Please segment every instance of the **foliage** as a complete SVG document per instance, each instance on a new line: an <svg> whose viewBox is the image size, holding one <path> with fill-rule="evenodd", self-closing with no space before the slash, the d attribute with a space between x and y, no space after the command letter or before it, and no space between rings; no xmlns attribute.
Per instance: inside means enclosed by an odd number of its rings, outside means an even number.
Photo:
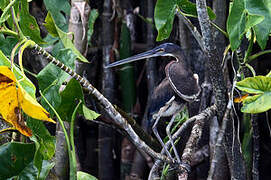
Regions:
<svg viewBox="0 0 271 180"><path fill-rule="evenodd" d="M46 179L50 169L55 165L51 161L55 151L55 137L50 134L42 121L37 121L37 119L55 122L49 116L57 118L62 126L68 146L71 177L81 179L97 179L84 172L76 172L76 165L73 134L73 124L78 113L90 120L96 119L99 115L88 108L85 104L83 91L79 83L73 79L68 82L64 90L60 92L61 87L68 77L67 73L50 63L36 75L41 95L44 95L39 104L36 95L36 87L24 74L23 60L22 55L25 48L32 48L38 44L44 47L53 46L51 54L73 70L75 66L73 62L77 59L84 62L89 62L73 45L73 34L67 33L68 29L67 17L71 7L68 0L43 0L48 12L44 24L49 34L46 38L41 38L40 30L35 18L29 12L29 0L0 0L1 13L0 20L0 96L2 100L0 104L0 110L1 116L23 135L30 136L31 143L24 143L12 142L0 146L0 179L14 178L21 179ZM254 72L249 62L257 57L271 51L264 51L251 55L253 45L257 42L261 49L265 49L271 30L271 3L267 0L260 1L246 0L233 0L227 21L227 30L226 35L229 39L231 50L236 53L245 37L250 41L244 58L239 59L239 67L236 74L242 74L242 80L236 83L236 87L249 95L241 99L243 103L242 112L249 113L261 113L270 109L271 80L270 73L266 76L244 77L243 68L247 67ZM157 41L166 40L172 31L174 19L177 11L187 17L197 18L196 5L188 0L157 0L154 18L156 28L158 32ZM90 14L88 37L89 43L93 32L94 24L99 15L98 11L94 9ZM71 123L71 131L69 135L64 127L63 120ZM208 7L208 14L211 21L216 18L214 12ZM246 146L248 146L250 138L249 126L246 127L247 139ZM19 65L14 64L13 60L17 52L19 56ZM123 35L129 36L128 29L122 28ZM189 115L184 115L177 121L181 123ZM121 41L121 48L125 49L126 45ZM22 109L25 114L20 113ZM27 122L26 127L24 116ZM126 55L121 51L121 55ZM172 129L177 129L178 125Z"/></svg>
<svg viewBox="0 0 271 180"><path fill-rule="evenodd" d="M271 77L261 76L256 76L254 77L249 77L244 79L244 80L237 82L236 87L241 90L252 95L247 97L243 100L243 104L242 111L246 113L259 113L267 111L267 110L271 109Z"/></svg>
<svg viewBox="0 0 271 180"><path fill-rule="evenodd" d="M35 146L33 143L29 144L15 142L11 142L0 146L0 157L1 161L0 166L0 179L5 179L13 177L20 175L26 176L27 175L33 175L33 173L36 173L35 167L30 163L33 161L35 150Z"/></svg>
<svg viewBox="0 0 271 180"><path fill-rule="evenodd" d="M54 21L50 12L49 12L45 20L46 23L44 25L50 34L54 37L59 37L61 40L65 48L70 48L79 60L83 62L88 62L84 56L76 49L72 41L69 36L69 34L64 32L58 27L57 26Z"/></svg>
<svg viewBox="0 0 271 180"><path fill-rule="evenodd" d="M0 97L5 100L0 102L2 117L23 134L27 136L31 136L30 140L34 142L29 144L19 143L13 142L0 146L1 166L0 179L16 177L19 179L46 179L47 175L54 164L50 162L55 152L55 137L50 134L42 122L36 120L39 119L54 122L49 116L48 109L52 117L57 111L52 114L52 110L58 109L66 121L70 121L74 124L77 111L91 120L95 119L100 115L86 107L82 90L80 84L74 80L71 80L64 91L60 95L59 90L63 82L67 79L68 75L57 68L53 64L48 64L37 76L33 75L38 79L39 87L53 106L51 109L43 98L41 102L45 109L37 102L36 97L36 88L32 82L25 76L24 71L22 54L27 47L33 48L36 43L44 46L53 45L56 56L65 64L74 69L74 62L76 58L82 61L87 62L84 56L76 49L67 33L67 21L65 15L69 15L70 9L69 1L63 0L44 1L45 5L49 12L47 16L45 25L48 30L54 37L47 37L42 39L40 35L40 30L35 18L29 12L29 5L27 0L17 1L4 0L0 2L0 8L2 12L0 19ZM73 171L72 177L76 178L76 165L74 151L73 129L70 134L66 139L70 144L70 148L73 152L70 156L71 171ZM98 15L97 11L93 10L89 34L89 39L93 31L93 25ZM19 51L19 68L13 62L14 56ZM24 110L27 121L27 127L24 122L24 117L20 109ZM77 106L73 106L76 100L83 101ZM71 105L65 110L67 104ZM11 72L8 67L13 67ZM10 45L8 48L6 44ZM11 130L12 128L6 129Z"/></svg>
<svg viewBox="0 0 271 180"><path fill-rule="evenodd" d="M37 119L49 121L50 122L55 122L49 117L49 113L41 106L37 103L35 99L28 94L17 81L12 71L6 66L0 66L0 97L2 100L0 104L0 112L4 120L10 123L15 129L19 131L26 136L32 136L32 132L24 123L22 120L21 108L29 116Z"/></svg>
<svg viewBox="0 0 271 180"><path fill-rule="evenodd" d="M232 5L229 16L227 22L227 29L232 50L236 50L239 47L244 34L252 30L256 33L256 39L261 48L265 49L271 28L271 13L270 15L271 9L270 2L268 1L241 0L240 0L233 0Z"/></svg>
<svg viewBox="0 0 271 180"><path fill-rule="evenodd" d="M173 21L176 13L176 10L179 9L188 16L197 17L196 6L195 4L187 0L158 0L155 7L155 12L154 17L156 29L158 30L158 35L156 40L159 41L166 39L170 34L172 30L173 25ZM208 9L208 13L211 19L215 19L215 15L209 7Z"/></svg>

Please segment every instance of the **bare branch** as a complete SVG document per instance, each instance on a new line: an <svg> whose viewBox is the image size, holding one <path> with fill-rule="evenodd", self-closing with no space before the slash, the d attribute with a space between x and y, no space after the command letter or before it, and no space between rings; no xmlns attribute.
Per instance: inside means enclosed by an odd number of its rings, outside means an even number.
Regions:
<svg viewBox="0 0 271 180"><path fill-rule="evenodd" d="M131 138L132 142L136 146L138 150L146 153L156 159L159 159L168 163L173 163L169 158L156 152L152 149L143 141L142 141L132 128L131 126L114 107L102 94L85 79L80 76L80 75L76 74L73 70L66 66L43 49L39 46L36 43L34 47L38 52L40 54L41 54L54 64L56 65L70 75L80 82L80 84L86 88L91 94L97 98L98 102L102 105L104 109L108 114L114 121L117 124L123 128Z"/></svg>
<svg viewBox="0 0 271 180"><path fill-rule="evenodd" d="M181 11L179 10L181 9L177 9L177 15L180 19L184 20L183 21L191 32L195 38L203 52L204 52L204 47L202 37L198 30L197 29L185 15L183 15Z"/></svg>
<svg viewBox="0 0 271 180"><path fill-rule="evenodd" d="M252 120L253 136L253 160L252 175L252 179L255 180L259 180L259 162L260 152L259 147L260 149L259 135L259 131L258 120L256 115L252 115Z"/></svg>

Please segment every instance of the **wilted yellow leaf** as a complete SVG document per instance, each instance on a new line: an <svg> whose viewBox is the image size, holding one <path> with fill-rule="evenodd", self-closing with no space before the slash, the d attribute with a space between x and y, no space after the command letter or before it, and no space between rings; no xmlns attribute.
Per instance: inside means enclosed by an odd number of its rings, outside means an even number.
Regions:
<svg viewBox="0 0 271 180"><path fill-rule="evenodd" d="M32 134L31 130L26 126L22 116L21 109L29 116L36 119L43 120L55 123L49 116L49 113L33 98L25 91L17 81L12 71L6 66L0 66L0 100L1 98L0 105L0 114L2 115L3 119L10 123L13 127L26 136L31 136Z"/></svg>

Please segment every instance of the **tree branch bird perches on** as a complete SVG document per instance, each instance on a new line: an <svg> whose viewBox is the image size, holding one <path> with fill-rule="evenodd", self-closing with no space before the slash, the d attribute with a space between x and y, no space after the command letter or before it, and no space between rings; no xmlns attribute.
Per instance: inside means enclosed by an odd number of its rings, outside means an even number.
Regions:
<svg viewBox="0 0 271 180"><path fill-rule="evenodd" d="M186 62L182 51L180 46L172 43L165 43L158 46L153 49L139 54L119 61L113 63L106 66L106 68L109 68L132 62L148 58L160 56L170 56L175 58L175 60L170 62L165 68L166 77L154 90L151 97L151 101L148 115L150 124L154 123L153 127L153 131L159 141L164 148L164 144L158 133L157 129L157 125L159 121L160 117L168 117L172 116L172 118L166 129L167 134L172 145L178 163L181 164L181 162L171 137L170 128L174 121L175 117L183 108L187 103L191 102L196 101L200 94L201 90L198 79L198 75L193 73ZM172 158L171 155L167 149L164 149L169 157Z"/></svg>

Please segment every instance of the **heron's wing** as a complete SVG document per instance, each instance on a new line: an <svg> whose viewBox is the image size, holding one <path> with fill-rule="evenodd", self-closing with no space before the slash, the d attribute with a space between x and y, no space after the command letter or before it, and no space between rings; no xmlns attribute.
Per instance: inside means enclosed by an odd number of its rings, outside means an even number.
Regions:
<svg viewBox="0 0 271 180"><path fill-rule="evenodd" d="M201 89L198 83L198 80L191 70L184 62L180 61L176 62L177 61L173 61L167 65L165 70L171 86L176 93L182 98L187 101L191 101L195 100L200 93Z"/></svg>
<svg viewBox="0 0 271 180"><path fill-rule="evenodd" d="M180 99L172 88L170 84L169 79L166 77L154 90L151 96L151 99L149 108L149 112L148 114L152 116L153 114L158 112L160 108L166 104L173 96L175 96L175 100L179 103L184 103L186 102L181 99Z"/></svg>

